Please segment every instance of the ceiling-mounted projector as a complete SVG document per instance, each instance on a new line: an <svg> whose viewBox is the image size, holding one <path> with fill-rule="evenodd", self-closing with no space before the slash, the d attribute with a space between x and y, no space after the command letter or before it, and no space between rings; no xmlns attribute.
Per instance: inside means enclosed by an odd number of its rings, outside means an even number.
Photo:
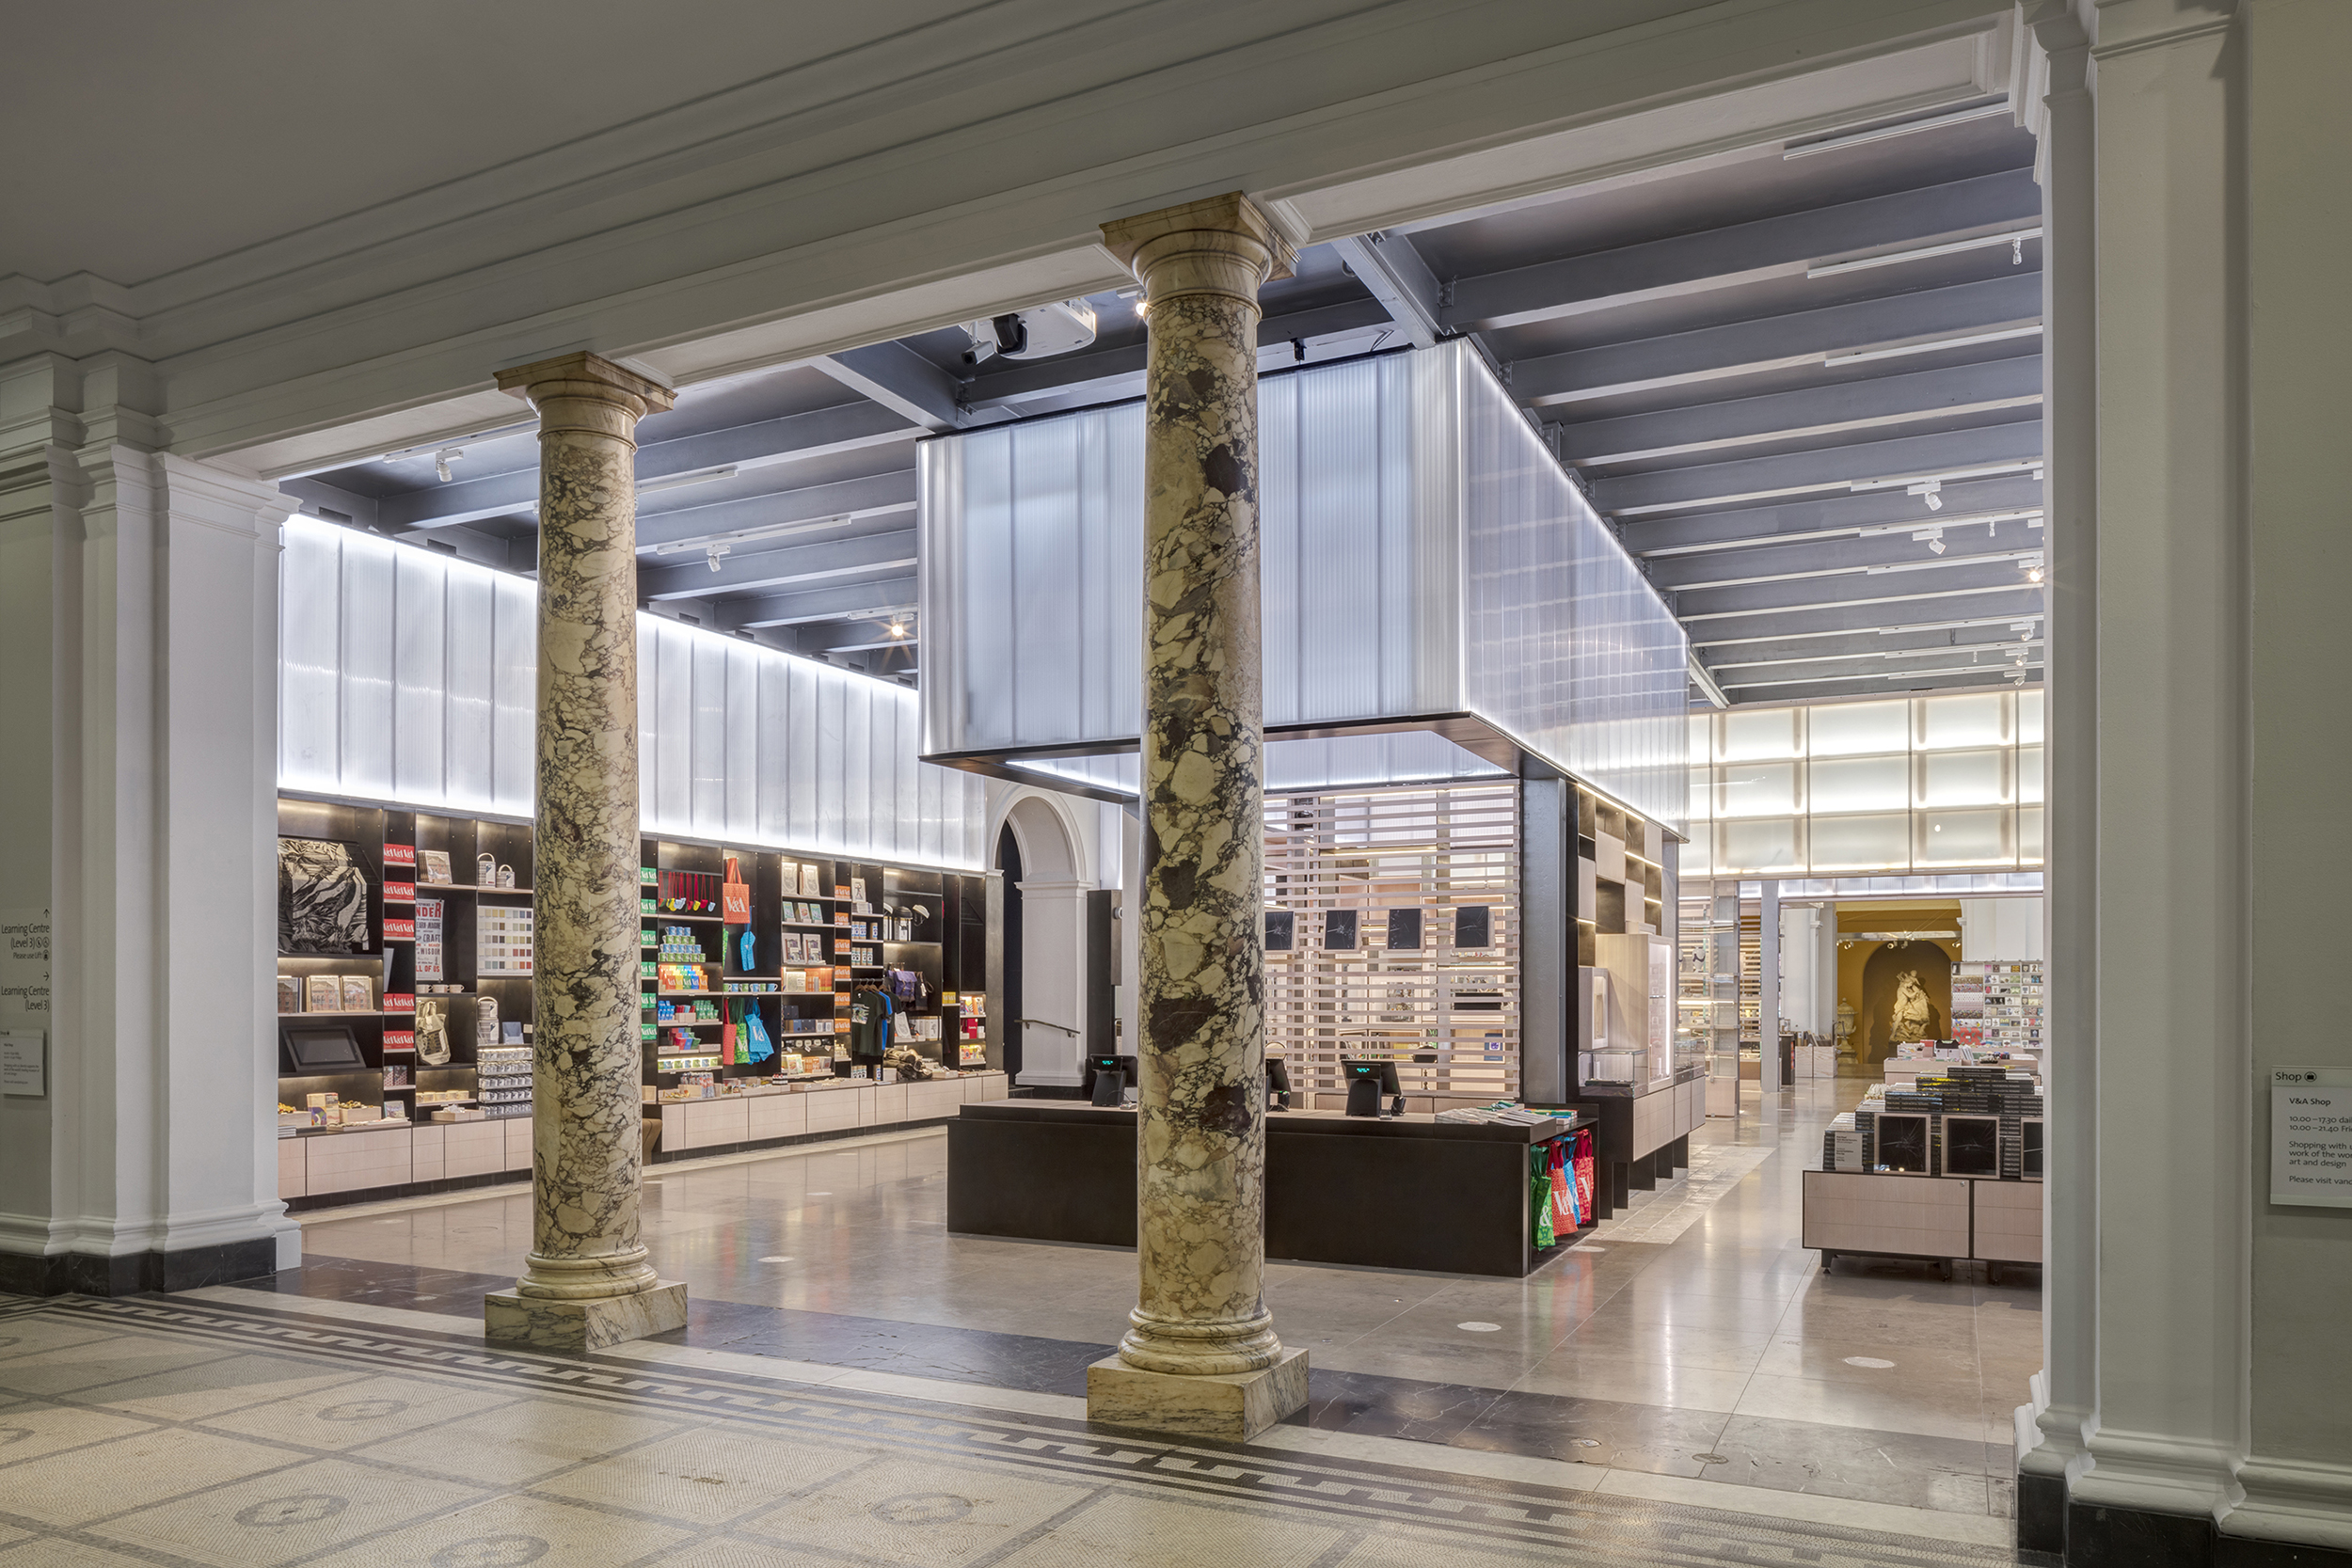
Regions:
<svg viewBox="0 0 2352 1568"><path fill-rule="evenodd" d="M975 365L998 355L1010 359L1034 359L1068 353L1090 344L1096 338L1097 324L1094 309L1083 299L1072 299L1035 307L963 325L972 345L963 356L966 365Z"/></svg>

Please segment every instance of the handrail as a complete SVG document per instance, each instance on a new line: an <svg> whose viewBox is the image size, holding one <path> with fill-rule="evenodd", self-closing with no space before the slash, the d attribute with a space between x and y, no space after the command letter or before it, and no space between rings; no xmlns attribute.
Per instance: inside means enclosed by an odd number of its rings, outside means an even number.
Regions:
<svg viewBox="0 0 2352 1568"><path fill-rule="evenodd" d="M1021 1024L1034 1024L1057 1029L1073 1037L1082 1037L1082 1032L1078 1029L1048 1021L1025 1018L1018 1021Z"/></svg>

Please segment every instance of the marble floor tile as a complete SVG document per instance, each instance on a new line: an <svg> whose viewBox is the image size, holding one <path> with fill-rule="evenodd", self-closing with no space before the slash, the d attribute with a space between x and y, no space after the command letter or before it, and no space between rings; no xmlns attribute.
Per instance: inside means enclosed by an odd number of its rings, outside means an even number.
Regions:
<svg viewBox="0 0 2352 1568"><path fill-rule="evenodd" d="M6 1512L55 1527L74 1527L220 1484L298 1465L306 1456L290 1449L181 1429L158 1428L94 1445L67 1449L0 1470L9 1500Z"/></svg>
<svg viewBox="0 0 2352 1568"><path fill-rule="evenodd" d="M217 1357L185 1367L81 1390L81 1402L127 1414L174 1419L211 1418L284 1396L335 1387L358 1381L365 1372L322 1366L318 1361L250 1354Z"/></svg>
<svg viewBox="0 0 2352 1568"><path fill-rule="evenodd" d="M119 1337L117 1330L108 1326L19 1314L0 1323L0 1362L42 1352L59 1350L102 1339Z"/></svg>
<svg viewBox="0 0 2352 1568"><path fill-rule="evenodd" d="M1733 1416L1714 1447L1727 1463L1708 1467L1708 1479L1732 1485L1804 1492L1944 1511L1984 1513L1991 1508L1987 1476L1995 1466L2006 1468L2007 1455L1982 1443L1772 1418Z"/></svg>
<svg viewBox="0 0 2352 1568"><path fill-rule="evenodd" d="M0 1409L0 1470L49 1454L153 1430L151 1423L105 1412L27 1401ZM0 1473L0 1496L11 1489L5 1475Z"/></svg>
<svg viewBox="0 0 2352 1568"><path fill-rule="evenodd" d="M223 1568L263 1568L324 1551L368 1535L483 1498L482 1490L340 1460L316 1462L144 1509L91 1527L91 1533L116 1542Z"/></svg>
<svg viewBox="0 0 2352 1568"><path fill-rule="evenodd" d="M493 1568L538 1562L568 1568L617 1568L687 1542L691 1532L673 1526L533 1496L501 1497L311 1560L338 1568L385 1568L390 1564L430 1564L437 1568Z"/></svg>
<svg viewBox="0 0 2352 1568"><path fill-rule="evenodd" d="M1906 1389L1915 1386L1977 1386L1980 1382L1979 1357L1972 1334L1952 1340L1931 1335L1898 1338L1816 1334L1792 1330L1777 1335L1756 1370L1762 1375L1847 1382L1881 1390ZM1856 1367L1850 1358L1894 1363L1891 1368Z"/></svg>
<svg viewBox="0 0 2352 1568"><path fill-rule="evenodd" d="M1454 1439L1459 1446L1549 1457L1557 1460L1660 1474L1697 1476L1708 1463L1697 1456L1712 1450L1715 1438L1731 1418L1723 1412L1669 1408L1629 1402L1513 1393L1488 1406Z"/></svg>
<svg viewBox="0 0 2352 1568"><path fill-rule="evenodd" d="M201 1424L214 1430L268 1438L330 1451L353 1449L396 1434L434 1425L510 1402L514 1396L422 1377L374 1376L207 1419Z"/></svg>
<svg viewBox="0 0 2352 1568"><path fill-rule="evenodd" d="M705 1527L729 1524L772 1504L777 1497L818 1483L868 1461L873 1450L859 1445L791 1441L727 1429L700 1427L566 1472L535 1487L536 1493L600 1505L682 1526Z"/></svg>
<svg viewBox="0 0 2352 1568"><path fill-rule="evenodd" d="M56 1538L35 1539L0 1556L0 1562L10 1568L151 1568L152 1559L115 1552L92 1544Z"/></svg>
<svg viewBox="0 0 2352 1568"><path fill-rule="evenodd" d="M526 1399L355 1449L353 1458L397 1465L421 1474L501 1486L523 1486L557 1471L678 1432L680 1424L648 1415L559 1401Z"/></svg>
<svg viewBox="0 0 2352 1568"><path fill-rule="evenodd" d="M208 1345L177 1344L152 1337L125 1335L81 1340L59 1348L38 1350L0 1362L0 1387L26 1396L60 1395L167 1372L226 1356L229 1352Z"/></svg>
<svg viewBox="0 0 2352 1568"><path fill-rule="evenodd" d="M1009 1568L1168 1568L1168 1564L1208 1562L1222 1568L1310 1568L1344 1539L1344 1531L1331 1524L1259 1510L1247 1510L1247 1529L1237 1528L1226 1508L1205 1499L1196 1502L1140 1496L1114 1489L1071 1518L1001 1560Z"/></svg>
<svg viewBox="0 0 2352 1568"><path fill-rule="evenodd" d="M1959 1386L1890 1383L1883 1386L1760 1374L1752 1379L1738 1406L1738 1413L1863 1431L1877 1434L1899 1433L1982 1443L1985 1439L1986 1418L1982 1396L1973 1383Z"/></svg>
<svg viewBox="0 0 2352 1568"><path fill-rule="evenodd" d="M891 1457L850 1472L737 1526L736 1534L769 1539L785 1545L925 1568L959 1568L1011 1546L1025 1535L1048 1528L1058 1516L1085 1501L1092 1492L1088 1486L1054 1483L1001 1468Z"/></svg>
<svg viewBox="0 0 2352 1568"><path fill-rule="evenodd" d="M1737 1407L1752 1375L1742 1371L1718 1371L1667 1363L1632 1360L1612 1354L1587 1354L1565 1347L1545 1359L1509 1390L1513 1393L1555 1395L1728 1414Z"/></svg>

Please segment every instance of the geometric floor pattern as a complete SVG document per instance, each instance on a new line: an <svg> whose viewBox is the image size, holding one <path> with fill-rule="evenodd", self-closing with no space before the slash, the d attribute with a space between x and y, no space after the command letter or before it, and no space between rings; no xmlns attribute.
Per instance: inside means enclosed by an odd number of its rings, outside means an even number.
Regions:
<svg viewBox="0 0 2352 1568"><path fill-rule="evenodd" d="M2011 1561L1999 1548L1637 1498L1447 1468L1449 1450L1419 1447L1428 1464L1385 1463L1351 1454L1166 1442L1047 1416L601 1355L577 1358L488 1351L458 1332L340 1321L308 1312L301 1298L251 1295L248 1305L171 1298L0 1300L0 1568L123 1568L130 1564L498 1568L530 1563L735 1568L792 1563L1143 1568L1443 1568L1455 1564L1817 1564L1828 1568L1918 1568Z"/></svg>

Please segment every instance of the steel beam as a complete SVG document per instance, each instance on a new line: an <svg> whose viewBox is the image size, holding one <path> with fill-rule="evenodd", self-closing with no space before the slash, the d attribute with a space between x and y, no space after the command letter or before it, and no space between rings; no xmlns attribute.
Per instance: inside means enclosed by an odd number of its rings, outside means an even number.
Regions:
<svg viewBox="0 0 2352 1568"><path fill-rule="evenodd" d="M1603 480L1592 486L1597 508L1620 519L1653 513L1740 505L1848 487L1855 482L1910 478L2006 464L2038 464L2042 456L2042 421L2037 418L1987 426L1641 473ZM1917 510L1931 523L1935 516L1921 501Z"/></svg>
<svg viewBox="0 0 2352 1568"><path fill-rule="evenodd" d="M1899 593L1869 600L1814 600L1802 604L1680 615L1693 646L1710 650L1756 638L1777 638L1873 628L1885 625L1909 624L1931 620L2002 617L2023 619L2046 615L2043 586L2023 581L1989 587L1935 588L1928 592ZM1910 586L1895 576L1871 580L1897 586Z"/></svg>
<svg viewBox="0 0 2352 1568"><path fill-rule="evenodd" d="M639 483L730 467L740 471L786 465L853 451L910 442L923 432L872 403L850 402L805 413L644 446L638 451L634 471ZM533 511L537 502L539 476L535 466L382 498L376 521L389 533L443 527Z"/></svg>
<svg viewBox="0 0 2352 1568"><path fill-rule="evenodd" d="M1416 347L1431 347L1445 334L1440 325L1441 286L1408 238L1403 235L1376 232L1332 241L1332 246Z"/></svg>
<svg viewBox="0 0 2352 1568"><path fill-rule="evenodd" d="M1942 554L1906 533L1797 544L1719 555L1690 556L1650 562L1650 581L1661 591L1680 594L1755 584L1957 568L1963 563L1989 557L2012 561L2020 551L2042 552L2041 536L2013 530L2011 538L1988 537L1982 528L1947 533Z"/></svg>
<svg viewBox="0 0 2352 1568"><path fill-rule="evenodd" d="M1854 535L1860 529L1909 523L1926 510L1920 499L1897 490L1880 490L1718 512L1636 517L1623 520L1619 530L1628 548L1637 556L1661 559L1705 552ZM2023 472L2014 475L1950 482L1940 494L1946 506L1932 516L1952 525L1993 526L2004 538L2027 528L2022 519L1987 524L1987 517L2042 509L2042 487Z"/></svg>
<svg viewBox="0 0 2352 1568"><path fill-rule="evenodd" d="M2041 404L2041 356L2029 353L2008 358L1911 373L1861 379L1788 392L1727 400L1561 426L1560 455L1574 466L1591 467L1717 452L1766 443L1804 439Z"/></svg>
<svg viewBox="0 0 2352 1568"><path fill-rule="evenodd" d="M1745 375L1820 363L1833 356L1892 345L2038 327L2041 275L2022 272L2016 276L1877 298L1513 361L1512 390L1522 406L1555 406L1643 391L1726 381Z"/></svg>
<svg viewBox="0 0 2352 1568"><path fill-rule="evenodd" d="M1709 645L1709 668L1720 673L1887 657L1915 657L2016 643L2026 635L2010 630L2003 624L1943 630L1882 628Z"/></svg>
<svg viewBox="0 0 2352 1568"><path fill-rule="evenodd" d="M1802 276L1814 261L1894 245L1934 241L2039 220L2042 199L2029 168L2022 168L1456 280L1452 304L1441 312L1440 325L1454 331L1486 331L1785 277Z"/></svg>
<svg viewBox="0 0 2352 1568"><path fill-rule="evenodd" d="M1003 368L983 370L964 389L965 407L976 411L1004 408L1048 397L1088 392L1104 400L1139 388L1148 352L1146 342L1137 341L1040 360L1002 362L992 358L987 364ZM1312 339L1384 325L1391 320L1377 299L1366 298L1269 317L1261 323L1258 341L1263 349L1295 339Z"/></svg>
<svg viewBox="0 0 2352 1568"><path fill-rule="evenodd" d="M811 362L811 366L909 422L933 434L957 429L969 421L959 401L959 383L952 375L901 342L887 341L826 356Z"/></svg>
<svg viewBox="0 0 2352 1568"><path fill-rule="evenodd" d="M914 613L917 607L916 578L911 573L874 581L726 601L716 607L721 626L728 629L799 626L835 620L884 618L893 613Z"/></svg>
<svg viewBox="0 0 2352 1568"><path fill-rule="evenodd" d="M821 543L733 552L720 558L716 572L703 559L675 565L640 564L638 597L644 600L739 594L837 578L898 575L913 568L917 559L915 530L903 529Z"/></svg>
<svg viewBox="0 0 2352 1568"><path fill-rule="evenodd" d="M1897 602L1923 594L1956 594L1992 590L2015 585L2031 586L2020 563L2005 560L1961 559L1946 565L1944 559L1929 556L1923 564L1911 564L1892 569L1756 583L1680 590L1676 596L1677 615L1687 622L1706 616L1869 601Z"/></svg>
<svg viewBox="0 0 2352 1568"><path fill-rule="evenodd" d="M818 526L836 518L856 521L912 515L916 502L917 474L911 468L827 484L731 499L718 503L640 513L637 546L642 554L665 546L691 546L752 528Z"/></svg>

